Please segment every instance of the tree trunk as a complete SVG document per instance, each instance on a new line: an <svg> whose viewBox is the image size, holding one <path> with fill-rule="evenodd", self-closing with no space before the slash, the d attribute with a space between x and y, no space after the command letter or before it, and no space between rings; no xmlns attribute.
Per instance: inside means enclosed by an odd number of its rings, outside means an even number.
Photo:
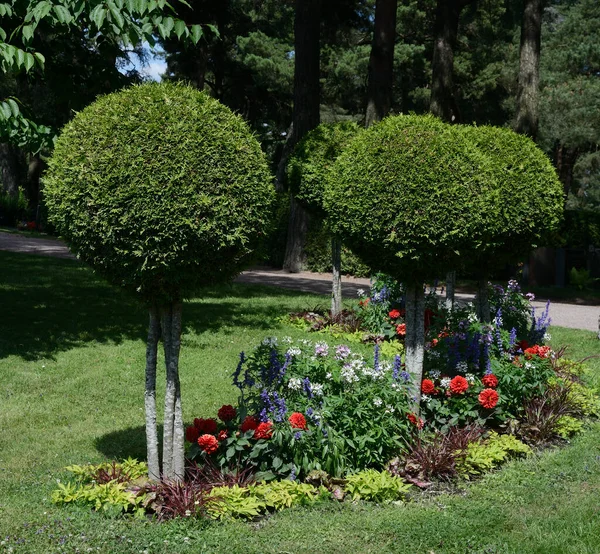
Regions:
<svg viewBox="0 0 600 554"><path fill-rule="evenodd" d="M576 193L573 189L573 169L579 155L578 149L571 149L561 144L555 148L554 159L559 179L563 185L564 194L566 199L569 192Z"/></svg>
<svg viewBox="0 0 600 554"><path fill-rule="evenodd" d="M332 290L332 305L331 309L332 317L335 317L341 313L342 309L342 297L341 274L341 241L336 237L332 237L332 271L333 275Z"/></svg>
<svg viewBox="0 0 600 554"><path fill-rule="evenodd" d="M291 143L290 151L305 134L319 125L320 117L320 22L321 0L296 0L295 5L294 39L295 53L293 125L293 131L288 139ZM305 258L304 249L309 218L308 213L291 197L290 202L291 206L285 257L283 267L290 272L300 272L303 268Z"/></svg>
<svg viewBox="0 0 600 554"><path fill-rule="evenodd" d="M34 211L36 223L39 227L40 221L40 216L38 208L40 201L40 178L46 166L45 162L41 158L39 152L38 154L32 155L29 161L27 173L27 192L29 199L29 205Z"/></svg>
<svg viewBox="0 0 600 554"><path fill-rule="evenodd" d="M156 386L157 356L158 344L160 336L160 317L156 306L150 306L149 311L149 327L146 353L145 390L145 406L146 428L147 455L149 474L150 479L156 481L160 480L160 464L159 459L156 405Z"/></svg>
<svg viewBox="0 0 600 554"><path fill-rule="evenodd" d="M446 291L445 306L447 310L451 311L454 307L455 295L456 273L455 271L449 271L446 275Z"/></svg>
<svg viewBox="0 0 600 554"><path fill-rule="evenodd" d="M178 301L161 308L161 324L165 356L166 372L166 381L163 444L163 477L172 480L182 480L184 476L184 443L185 435L183 425L180 384L178 369L181 334L181 317L182 305Z"/></svg>
<svg viewBox="0 0 600 554"><path fill-rule="evenodd" d="M423 285L419 283L415 284L407 285L406 294L406 326L405 349L405 363L406 371L411 375L415 388L415 403L417 410L420 402L420 393L423 374L424 349L425 339L424 316L425 301Z"/></svg>
<svg viewBox="0 0 600 554"><path fill-rule="evenodd" d="M518 80L517 104L515 128L516 132L526 135L535 140L537 135L539 116L538 104L539 88L539 70L543 0L525 0L522 23L520 46L520 60Z"/></svg>
<svg viewBox="0 0 600 554"><path fill-rule="evenodd" d="M478 288L476 301L477 315L480 322L487 324L491 322L489 301L488 292L488 278L483 278L478 280Z"/></svg>
<svg viewBox="0 0 600 554"><path fill-rule="evenodd" d="M397 0L376 0L373 41L369 60L368 73L367 104L365 119L365 127L369 127L375 122L382 120L390 111L392 102L394 50L396 23Z"/></svg>
<svg viewBox="0 0 600 554"><path fill-rule="evenodd" d="M2 187L1 191L12 197L17 197L19 192L19 186L21 178L21 170L18 149L10 144L2 143L0 146L0 178Z"/></svg>

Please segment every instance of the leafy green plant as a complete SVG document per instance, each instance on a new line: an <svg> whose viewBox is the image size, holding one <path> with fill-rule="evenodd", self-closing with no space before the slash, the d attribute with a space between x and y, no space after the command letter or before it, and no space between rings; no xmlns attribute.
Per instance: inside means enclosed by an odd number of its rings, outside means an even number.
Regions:
<svg viewBox="0 0 600 554"><path fill-rule="evenodd" d="M514 436L505 434L500 435L492 430L487 438L471 443L467 446L463 456L458 459L457 467L457 471L464 476L477 475L487 472L499 465L508 459L516 457L526 456L531 453L531 448Z"/></svg>
<svg viewBox="0 0 600 554"><path fill-rule="evenodd" d="M560 417L556 422L555 428L554 430L556 434L562 438L566 439L572 436L577 434L582 431L584 425L583 421L572 416L566 415Z"/></svg>
<svg viewBox="0 0 600 554"><path fill-rule="evenodd" d="M571 285L576 287L577 289L582 290L590 288L593 283L597 281L597 279L591 277L589 270L585 269L578 269L574 267L570 269L569 277L569 281Z"/></svg>
<svg viewBox="0 0 600 554"><path fill-rule="evenodd" d="M392 475L387 471L377 471L372 469L368 469L348 476L344 488L353 501L362 500L383 503L395 501L403 499L411 487L400 478Z"/></svg>

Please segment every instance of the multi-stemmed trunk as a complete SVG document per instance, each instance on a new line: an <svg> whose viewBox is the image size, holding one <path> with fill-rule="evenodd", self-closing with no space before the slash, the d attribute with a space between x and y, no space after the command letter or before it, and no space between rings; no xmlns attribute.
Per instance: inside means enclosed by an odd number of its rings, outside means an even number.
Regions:
<svg viewBox="0 0 600 554"><path fill-rule="evenodd" d="M446 275L446 289L445 306L448 311L452 311L454 307L455 295L456 275L456 271L449 271Z"/></svg>
<svg viewBox="0 0 600 554"><path fill-rule="evenodd" d="M490 311L489 299L488 290L488 282L487 278L482 278L478 280L478 286L476 302L477 315L480 322L487 324L491 322Z"/></svg>
<svg viewBox="0 0 600 554"><path fill-rule="evenodd" d="M422 283L412 283L407 285L406 290L406 312L405 319L406 325L405 348L405 365L406 371L410 374L415 387L414 394L414 400L416 409L418 410L420 399L420 391L423 374L423 370L425 335L424 319L425 297Z"/></svg>
<svg viewBox="0 0 600 554"><path fill-rule="evenodd" d="M184 442L185 438L178 367L181 338L181 318L182 306L180 302L173 302L158 308L152 305L149 309L149 327L146 357L146 384L145 397L147 453L150 480L158 480L162 478L170 480L183 480L185 465L184 450ZM163 467L160 471L156 407L156 377L158 342L162 335L164 349L166 372L166 381L163 440Z"/></svg>
<svg viewBox="0 0 600 554"><path fill-rule="evenodd" d="M342 309L342 298L341 275L341 242L339 238L334 236L332 239L332 271L333 275L332 288L332 296L331 313L332 317L335 317L341 313Z"/></svg>

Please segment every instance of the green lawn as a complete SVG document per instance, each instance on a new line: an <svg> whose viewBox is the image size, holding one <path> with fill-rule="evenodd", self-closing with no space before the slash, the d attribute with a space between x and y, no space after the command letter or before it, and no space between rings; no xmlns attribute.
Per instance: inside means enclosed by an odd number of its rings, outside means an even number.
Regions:
<svg viewBox="0 0 600 554"><path fill-rule="evenodd" d="M219 553L397 552L402 553L600 553L600 425L593 425L569 447L510 464L455 496L439 496L401 506L350 505L329 503L316 508L289 510L254 523L202 523L179 520L163 524L108 518L84 509L56 507L48 500L57 478L66 478L63 466L126 456L144 457L143 400L146 313L136 303L104 284L76 261L0 253L0 552ZM239 285L208 290L202 298L185 303L181 368L185 418L212 415L221 404L237 399L229 380L240 351L250 349L266 335L300 337L302 332L279 324L277 318L289 311L326 303L328 299L283 290ZM573 358L600 354L600 343L594 333L553 328L553 345L571 343ZM593 358L594 380L600 385L600 361Z"/></svg>

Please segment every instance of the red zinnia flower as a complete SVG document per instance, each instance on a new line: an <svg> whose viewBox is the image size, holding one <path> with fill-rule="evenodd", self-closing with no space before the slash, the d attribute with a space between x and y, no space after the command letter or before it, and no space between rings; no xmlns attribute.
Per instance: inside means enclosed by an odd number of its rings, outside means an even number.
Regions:
<svg viewBox="0 0 600 554"><path fill-rule="evenodd" d="M240 429L242 432L246 432L250 430L256 430L258 426L259 423L256 417L252 416L247 416L241 425Z"/></svg>
<svg viewBox="0 0 600 554"><path fill-rule="evenodd" d="M217 438L219 442L220 442L227 439L228 437L227 431L226 430L222 430L218 433Z"/></svg>
<svg viewBox="0 0 600 554"><path fill-rule="evenodd" d="M236 409L231 405L223 405L218 411L218 417L224 422L233 420L236 416Z"/></svg>
<svg viewBox="0 0 600 554"><path fill-rule="evenodd" d="M401 336L405 336L406 334L406 324L404 323L397 325L396 330L398 335Z"/></svg>
<svg viewBox="0 0 600 554"><path fill-rule="evenodd" d="M254 433L254 439L270 439L272 436L272 426L273 426L272 422L268 421L266 422L261 422L256 429Z"/></svg>
<svg viewBox="0 0 600 554"><path fill-rule="evenodd" d="M432 339L431 343L432 347L433 347L437 346L438 342L439 342L437 338L433 338L435 339Z"/></svg>
<svg viewBox="0 0 600 554"><path fill-rule="evenodd" d="M435 385L433 381L429 379L423 379L421 387L421 391L425 394L434 394L435 392Z"/></svg>
<svg viewBox="0 0 600 554"><path fill-rule="evenodd" d="M525 358L530 359L535 355L536 355L542 358L547 358L551 351L551 348L548 346L543 346L535 345L531 347L524 350Z"/></svg>
<svg viewBox="0 0 600 554"><path fill-rule="evenodd" d="M400 311L396 309L389 311L389 317L392 319L396 319L400 317Z"/></svg>
<svg viewBox="0 0 600 554"><path fill-rule="evenodd" d="M193 443L197 441L200 435L200 431L193 425L186 428L186 439L188 442Z"/></svg>
<svg viewBox="0 0 600 554"><path fill-rule="evenodd" d="M291 427L296 429L307 430L307 423L305 418L303 414L298 412L295 412L290 415L289 420Z"/></svg>
<svg viewBox="0 0 600 554"><path fill-rule="evenodd" d="M206 419L202 418L194 418L194 425L200 433L215 434L217 431L217 421L213 418Z"/></svg>
<svg viewBox="0 0 600 554"><path fill-rule="evenodd" d="M424 425L424 420L421 418L417 418L415 414L411 413L410 412L407 416L408 420L419 429L422 429Z"/></svg>
<svg viewBox="0 0 600 554"><path fill-rule="evenodd" d="M494 389L497 387L498 383L498 379L495 375L491 374L486 374L482 379L482 383L488 388Z"/></svg>
<svg viewBox="0 0 600 554"><path fill-rule="evenodd" d="M449 386L451 393L456 394L461 394L465 393L469 386L468 382L465 377L459 376L455 376L450 382Z"/></svg>
<svg viewBox="0 0 600 554"><path fill-rule="evenodd" d="M204 434L198 438L197 442L201 449L208 454L212 454L218 450L219 444L217 440L213 435L208 434Z"/></svg>
<svg viewBox="0 0 600 554"><path fill-rule="evenodd" d="M480 393L478 397L479 402L484 408L489 409L493 409L497 405L499 398L498 392L490 388L486 388Z"/></svg>

